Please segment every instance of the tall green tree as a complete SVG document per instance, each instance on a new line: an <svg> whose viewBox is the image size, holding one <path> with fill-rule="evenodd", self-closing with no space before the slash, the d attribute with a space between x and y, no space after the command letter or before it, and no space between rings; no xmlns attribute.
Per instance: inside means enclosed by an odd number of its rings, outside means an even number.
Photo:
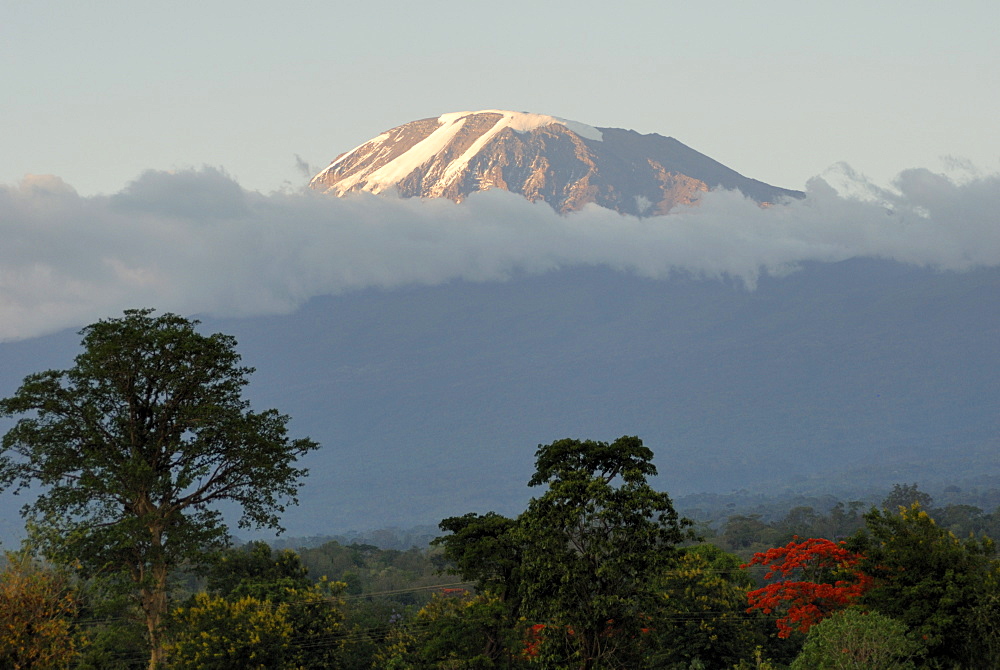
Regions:
<svg viewBox="0 0 1000 670"><path fill-rule="evenodd" d="M485 516L474 513L444 519L440 524L440 528L449 533L434 540L431 545L444 547L446 556L454 565L453 573L460 574L464 579L476 581L478 591L490 591L500 596L506 602L513 605L516 601L522 555L520 543L516 536L517 521L489 511Z"/></svg>
<svg viewBox="0 0 1000 670"><path fill-rule="evenodd" d="M42 494L22 512L31 518L48 557L81 565L85 574L127 573L145 622L150 648L149 668L159 668L164 661L163 626L168 607L171 571L226 543L228 531L213 503L228 500L242 508L240 527L276 527L284 505L294 497L305 470L293 467L298 457L319 446L310 439L289 439L286 428L289 418L273 409L254 413L241 395L253 368L241 367L234 337L222 334L204 335L196 331L197 322L170 313L154 316L151 309L125 311L124 317L100 321L81 330L83 351L69 370L50 370L28 376L14 395L0 401L0 415L23 415L4 437L0 468L0 488L42 485Z"/></svg>
<svg viewBox="0 0 1000 670"><path fill-rule="evenodd" d="M534 663L553 668L641 667L644 645L648 646L650 622L664 603L655 579L673 563L677 544L688 537L688 521L679 518L668 495L653 489L647 478L656 475L652 452L636 437L624 436L611 443L565 439L537 448L535 473L528 485L548 487L542 495L531 500L526 511L513 520L496 515L454 517L443 521L441 527L454 533L440 541L459 573L498 596L510 607L510 615L530 632L529 652Z"/></svg>
<svg viewBox="0 0 1000 670"><path fill-rule="evenodd" d="M522 550L522 543L518 531L518 521L489 511L485 516L472 513L443 520L439 527L449 533L434 540L432 544L443 546L445 555L452 565L450 572L461 575L463 579L476 582L476 587L481 597L473 606L461 612L463 616L442 622L456 621L473 625L477 631L475 637L487 640L480 653L470 655L465 661L473 663L471 659L484 654L494 666L507 668L516 667L523 656L523 643L520 601ZM438 641L429 646L444 647Z"/></svg>
<svg viewBox="0 0 1000 670"><path fill-rule="evenodd" d="M538 447L535 473L528 485L548 487L544 494L531 500L526 511L517 519L523 548L520 590L523 616L532 622L546 624L542 652L552 666L588 668L634 665L641 657L641 635L663 599L655 586L654 576L667 570L675 557L675 545L685 539L684 527L689 523L678 518L668 494L654 490L646 478L656 475L652 451L637 437L624 436L611 443L566 439Z"/></svg>

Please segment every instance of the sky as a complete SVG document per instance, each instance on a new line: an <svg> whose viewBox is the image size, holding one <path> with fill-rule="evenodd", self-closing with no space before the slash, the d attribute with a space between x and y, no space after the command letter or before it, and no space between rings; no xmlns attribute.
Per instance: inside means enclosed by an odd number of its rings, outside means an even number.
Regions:
<svg viewBox="0 0 1000 670"><path fill-rule="evenodd" d="M877 255L953 270L1000 263L997 220L1000 165L1000 39L1000 5L994 2L635 2L600 3L308 2L205 1L90 3L10 0L0 23L0 342L81 325L125 308L146 305L190 313L256 314L290 310L312 296L371 285L495 278L574 263L605 263L654 277L680 272L736 276L749 287L762 272L787 272L803 261ZM657 225L593 209L570 219L499 193L470 199L467 206L360 198L337 201L303 192L309 177L340 154L396 125L450 111L510 109L671 136L749 177L810 193L805 202L765 211L733 194L720 194Z"/></svg>
<svg viewBox="0 0 1000 670"><path fill-rule="evenodd" d="M84 195L115 193L146 169L170 170L207 165L226 170L246 189L264 192L301 185L306 180L297 159L317 169L389 127L451 111L501 109L547 114L590 124L672 136L744 174L783 187L801 189L807 180L842 160L883 185L905 168L936 167L945 155L967 159L986 171L1000 170L1000 39L1000 4L983 0L884 2L653 2L577 3L512 0L504 3L412 2L275 2L219 0L160 2L105 0L98 3L8 0L0 24L0 122L0 183L16 183L27 173L58 175Z"/></svg>

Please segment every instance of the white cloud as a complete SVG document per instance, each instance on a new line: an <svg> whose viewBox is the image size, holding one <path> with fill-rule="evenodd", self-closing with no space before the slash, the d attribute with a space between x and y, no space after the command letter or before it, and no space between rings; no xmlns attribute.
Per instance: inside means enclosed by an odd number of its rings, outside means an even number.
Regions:
<svg viewBox="0 0 1000 670"><path fill-rule="evenodd" d="M131 307L148 306L187 314L248 315L289 311L311 297L371 286L391 287L412 283L433 284L453 279L502 280L516 272L536 272L578 264L600 264L660 279L676 273L737 278L752 287L761 273L784 274L803 261L836 261L858 256L880 257L952 271L1000 264L1000 175L967 174L961 180L919 168L900 173L892 189L878 188L843 166L809 182L806 199L764 209L734 192L707 193L699 206L664 216L638 219L593 206L568 217L499 190L475 195L459 206L447 200L406 200L361 194L340 200L312 192L264 194L246 191L223 172L213 169L145 173L114 196L82 197L55 176L32 176L13 187L0 186L0 340L27 338L65 327L82 325Z"/></svg>

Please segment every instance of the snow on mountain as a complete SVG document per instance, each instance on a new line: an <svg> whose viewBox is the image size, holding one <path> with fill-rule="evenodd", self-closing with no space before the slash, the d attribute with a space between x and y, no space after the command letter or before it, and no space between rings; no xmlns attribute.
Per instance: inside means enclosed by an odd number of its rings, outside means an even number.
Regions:
<svg viewBox="0 0 1000 670"><path fill-rule="evenodd" d="M674 139L656 134L643 135L629 130L602 128L545 115L497 110L457 112L411 122L389 130L340 156L309 182L312 188L339 196L358 191L398 193L401 197L444 197L459 201L476 191L499 188L520 194L533 201L544 200L559 212L575 211L592 202L627 214L652 215L665 213L675 206L695 203L703 191L720 188L737 189L761 203L802 196L799 192L778 188L743 176Z"/></svg>

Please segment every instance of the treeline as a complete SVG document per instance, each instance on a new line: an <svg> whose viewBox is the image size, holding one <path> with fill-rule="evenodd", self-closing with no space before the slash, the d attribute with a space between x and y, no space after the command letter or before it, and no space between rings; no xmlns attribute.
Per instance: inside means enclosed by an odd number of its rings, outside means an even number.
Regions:
<svg viewBox="0 0 1000 670"><path fill-rule="evenodd" d="M959 537L978 536L1000 537L1000 505L989 512L977 506L963 503L936 505L933 497L914 484L897 484L877 503L837 501L825 510L818 509L810 505L796 505L782 514L776 514L772 507L768 512L732 514L720 519L702 521L699 528L704 538L728 550L744 555L786 543L796 537L816 537L838 540L847 539L865 526L865 515L872 507L894 510L900 507L909 507L915 502L932 515L937 525Z"/></svg>
<svg viewBox="0 0 1000 670"><path fill-rule="evenodd" d="M744 557L762 548L784 543L796 536L844 539L863 527L863 514L872 508L905 506L918 501L934 518L937 524L963 538L971 534L1000 538L1000 487L962 488L956 485L942 485L934 496L914 484L894 484L892 489L870 491L856 499L843 500L831 494L809 496L798 494L751 494L745 491L732 494L695 494L678 499L675 505L680 513L693 520L699 537ZM372 545L382 549L406 550L415 547L425 548L442 532L435 526L417 526L410 528L394 527L332 535L321 535L278 538L267 542L274 548L300 551L334 542L343 545Z"/></svg>

